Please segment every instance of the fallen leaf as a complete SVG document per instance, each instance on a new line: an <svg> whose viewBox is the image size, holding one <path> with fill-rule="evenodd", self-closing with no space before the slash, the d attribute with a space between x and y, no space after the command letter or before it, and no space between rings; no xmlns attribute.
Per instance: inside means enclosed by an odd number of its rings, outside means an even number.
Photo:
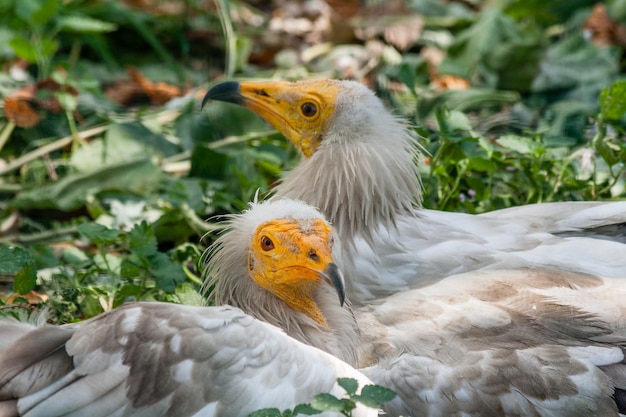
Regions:
<svg viewBox="0 0 626 417"><path fill-rule="evenodd" d="M29 293L23 295L19 294L13 294L6 299L6 304L12 304L15 300L19 298L23 298L27 300L29 304L33 305L45 302L49 299L48 295L42 293L38 293L34 291L30 291Z"/></svg>
<svg viewBox="0 0 626 417"><path fill-rule="evenodd" d="M615 21L608 15L606 7L603 3L596 3L589 17L583 26L583 31L590 33L591 41L595 44L599 46L619 45L626 46L626 27Z"/></svg>
<svg viewBox="0 0 626 417"><path fill-rule="evenodd" d="M104 95L116 103L122 106L126 105L142 98L145 100L145 94L140 86L133 81L129 80L123 80L106 87Z"/></svg>
<svg viewBox="0 0 626 417"><path fill-rule="evenodd" d="M34 110L29 99L22 98L16 93L15 95L5 98L4 103L4 112L7 118L17 126L24 128L30 128L36 126L41 120L43 116Z"/></svg>
<svg viewBox="0 0 626 417"><path fill-rule="evenodd" d="M440 76L436 76L433 78L431 80L432 85L441 90L459 90L466 89L470 87L469 81L463 78L453 75L444 75Z"/></svg>
<svg viewBox="0 0 626 417"><path fill-rule="evenodd" d="M428 64L428 70L432 85L439 90L455 90L466 89L470 87L469 81L461 77L453 75L439 75L438 68L445 58L445 52L440 49L433 47L426 47L421 50L421 55Z"/></svg>
<svg viewBox="0 0 626 417"><path fill-rule="evenodd" d="M155 83L149 80L145 77L135 68L129 68L127 71L134 82L140 86L153 103L159 105L164 104L171 100L172 98L181 96L183 94L180 88L163 82L159 82Z"/></svg>

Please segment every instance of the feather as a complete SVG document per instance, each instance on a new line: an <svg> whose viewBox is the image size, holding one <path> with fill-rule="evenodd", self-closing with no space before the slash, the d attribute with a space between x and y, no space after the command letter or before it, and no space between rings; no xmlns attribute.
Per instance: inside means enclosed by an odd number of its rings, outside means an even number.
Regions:
<svg viewBox="0 0 626 417"><path fill-rule="evenodd" d="M0 415L37 417L158 416L240 416L266 407L292 408L298 404L308 402L318 393L331 392L341 397L346 393L336 382L338 377L354 377L363 385L369 383L368 379L345 363L326 353L290 338L278 328L254 319L233 307L192 307L162 303L128 303L90 320L65 328L50 326L37 327L29 324L23 324L23 335L0 352L3 385L1 390ZM354 411L358 416L376 416L376 409L361 407ZM50 351L61 352L70 366L61 366ZM15 328L15 321L0 320L0 332L9 327Z"/></svg>

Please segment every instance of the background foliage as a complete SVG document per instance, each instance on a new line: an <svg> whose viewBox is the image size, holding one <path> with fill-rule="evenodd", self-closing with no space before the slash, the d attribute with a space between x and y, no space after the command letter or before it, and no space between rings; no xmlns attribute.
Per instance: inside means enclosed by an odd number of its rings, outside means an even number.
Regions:
<svg viewBox="0 0 626 417"><path fill-rule="evenodd" d="M93 316L129 300L162 300L199 305L200 255L217 230L215 216L244 209L258 189L262 197L299 157L290 145L258 117L236 106L212 102L201 112L198 102L211 84L233 78L297 79L315 77L354 78L369 85L418 131L425 155L420 165L424 186L424 207L476 213L517 205L547 201L618 199L626 197L624 119L626 92L623 55L626 42L626 0L599 3L583 0L536 1L424 0L374 2L342 1L245 1L74 0L5 0L0 3L0 227L1 313L48 306L55 322L69 322Z"/></svg>

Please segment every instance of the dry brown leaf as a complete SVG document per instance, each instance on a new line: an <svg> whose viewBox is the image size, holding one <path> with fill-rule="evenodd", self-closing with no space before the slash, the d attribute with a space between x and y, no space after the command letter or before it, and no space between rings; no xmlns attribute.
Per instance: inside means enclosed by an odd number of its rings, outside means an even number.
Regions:
<svg viewBox="0 0 626 417"><path fill-rule="evenodd" d="M596 3L591 14L583 26L583 30L591 32L591 39L593 43L599 46L607 46L617 44L617 45L626 46L626 28L618 22L610 18L607 13L606 6L602 3Z"/></svg>
<svg viewBox="0 0 626 417"><path fill-rule="evenodd" d="M4 99L4 112L7 118L17 126L24 128L30 128L36 126L41 120L43 116L34 110L29 100L13 96Z"/></svg>
<svg viewBox="0 0 626 417"><path fill-rule="evenodd" d="M129 104L141 97L145 99L145 95L141 87L133 81L127 80L123 80L106 87L104 95L111 100L122 106Z"/></svg>
<svg viewBox="0 0 626 417"><path fill-rule="evenodd" d="M445 58L445 53L443 50L433 47L426 47L421 50L421 55L428 64L428 72L433 86L439 90L453 90L466 89L470 87L469 81L460 77L452 75L439 75L438 68Z"/></svg>
<svg viewBox="0 0 626 417"><path fill-rule="evenodd" d="M180 88L168 84L163 82L159 82L155 83L149 80L145 77L135 68L129 68L127 71L134 82L140 86L145 93L151 100L154 104L161 105L171 100L172 98L181 96L182 92Z"/></svg>
<svg viewBox="0 0 626 417"><path fill-rule="evenodd" d="M437 76L431 79L431 83L438 89L443 90L457 90L466 89L470 87L469 81L463 78L453 75L440 75L442 76Z"/></svg>
<svg viewBox="0 0 626 417"><path fill-rule="evenodd" d="M33 305L45 302L49 299L49 296L45 294L34 292L36 291L31 291L28 293L23 295L19 294L13 294L6 299L6 304L11 304L18 298L23 298L27 300L29 304Z"/></svg>

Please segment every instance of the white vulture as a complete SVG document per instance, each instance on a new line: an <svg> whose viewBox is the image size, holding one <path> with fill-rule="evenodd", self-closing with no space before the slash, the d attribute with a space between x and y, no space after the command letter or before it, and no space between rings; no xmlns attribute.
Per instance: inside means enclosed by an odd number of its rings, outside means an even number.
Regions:
<svg viewBox="0 0 626 417"><path fill-rule="evenodd" d="M341 276L333 261L333 244L340 245L332 229L319 212L302 202L281 199L252 205L248 211L233 217L228 231L217 240L207 266L207 286L211 288L210 297L218 304L234 305L256 318L282 328L295 339L326 351L356 367L373 381L396 391L399 397L382 406L389 416L443 417L466 416L535 416L550 417L617 416L626 410L626 287L624 280L580 274L541 270L478 271L445 278L429 286L400 293L353 310L343 289ZM290 259L301 254L309 258L296 267ZM292 274L279 274L287 268Z"/></svg>
<svg viewBox="0 0 626 417"><path fill-rule="evenodd" d="M385 108L382 102L365 86L354 81L313 80L290 83L278 81L225 82L212 87L205 96L203 104L209 99L237 103L262 116L298 148L302 155L300 163L286 175L276 190L276 196L301 200L319 208L336 229L344 245L335 260L349 278L347 285L355 303L362 303L400 291L425 285L452 274L490 269L545 268L557 271L594 274L626 278L626 202L569 202L538 204L473 215L421 209L421 186L416 160L419 150L414 131Z"/></svg>
<svg viewBox="0 0 626 417"><path fill-rule="evenodd" d="M61 327L6 319L0 320L0 417L106 417L176 417L245 416L256 410L275 407L283 410L312 400L316 394L329 392L340 399L346 392L336 383L339 377L355 378L361 387L372 383L362 373L328 353L295 340L276 327L255 319L233 306L197 307L153 302L127 304L89 320ZM328 271L304 269L300 265L310 261L310 253L292 256L293 265L282 271L271 271L275 280L285 283L305 275L308 279L341 279L333 265ZM353 412L354 416L375 417L378 411L360 404ZM242 268L251 284L244 256ZM287 234L282 243L288 245L292 236ZM339 413L325 413L326 416L339 416Z"/></svg>

